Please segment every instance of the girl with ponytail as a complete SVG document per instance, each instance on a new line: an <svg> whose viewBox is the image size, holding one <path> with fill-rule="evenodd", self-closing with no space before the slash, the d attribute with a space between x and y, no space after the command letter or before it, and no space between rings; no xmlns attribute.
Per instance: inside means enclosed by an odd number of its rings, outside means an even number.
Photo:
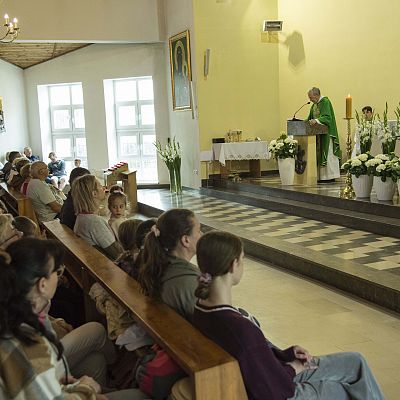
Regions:
<svg viewBox="0 0 400 400"><path fill-rule="evenodd" d="M138 280L144 293L154 299L166 303L187 319L191 320L195 303L194 291L197 285L198 268L189 262L196 253L196 244L202 233L199 221L191 210L183 209L172 209L163 213L152 227L145 240Z"/></svg>
<svg viewBox="0 0 400 400"><path fill-rule="evenodd" d="M199 299L195 307L193 318L194 325L203 333L237 359L239 364L249 400L286 400L312 400L316 399L333 400L348 400L352 399L375 400L383 399L383 395L365 359L358 353L338 353L325 356L312 357L307 350L297 345L281 350L273 346L266 339L256 319L243 310L232 306L232 287L239 283L243 274L243 246L239 238L226 232L211 231L199 239L197 246L197 260L201 273L196 293Z"/></svg>

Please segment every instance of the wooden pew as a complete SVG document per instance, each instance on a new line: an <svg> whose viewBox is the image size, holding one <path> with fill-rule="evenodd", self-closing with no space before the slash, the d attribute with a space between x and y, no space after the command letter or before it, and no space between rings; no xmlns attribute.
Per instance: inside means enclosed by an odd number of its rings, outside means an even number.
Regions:
<svg viewBox="0 0 400 400"><path fill-rule="evenodd" d="M168 306L161 303L156 303L141 293L138 283L97 250L86 242L75 235L72 230L56 221L44 222L48 237L59 241L65 249L66 255L65 263L69 271L82 286L86 294L94 280L101 284L133 317L153 338L158 344L164 348L189 376L194 398L198 400L247 400L247 396L242 379L238 362L230 355L204 336L188 322Z"/></svg>
<svg viewBox="0 0 400 400"><path fill-rule="evenodd" d="M39 227L39 224L30 198L27 197L18 191L9 186L4 182L0 182L0 197L5 203L12 211L12 213L21 216L25 216L29 218L35 222Z"/></svg>

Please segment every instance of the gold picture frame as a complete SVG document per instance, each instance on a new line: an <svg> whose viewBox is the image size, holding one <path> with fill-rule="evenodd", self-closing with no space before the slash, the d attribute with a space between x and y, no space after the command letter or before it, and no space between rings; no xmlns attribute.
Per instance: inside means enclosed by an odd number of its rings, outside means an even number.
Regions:
<svg viewBox="0 0 400 400"><path fill-rule="evenodd" d="M173 111L188 110L192 110L191 79L192 79L191 72L190 34L188 29L185 31L180 33L169 38L170 63L171 73L172 94L173 106Z"/></svg>

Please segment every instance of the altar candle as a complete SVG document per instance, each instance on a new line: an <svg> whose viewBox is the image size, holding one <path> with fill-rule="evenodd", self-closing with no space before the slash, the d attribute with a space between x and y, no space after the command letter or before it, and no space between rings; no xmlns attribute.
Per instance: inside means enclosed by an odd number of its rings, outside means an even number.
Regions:
<svg viewBox="0 0 400 400"><path fill-rule="evenodd" d="M352 118L352 98L349 93L349 95L346 98L346 118L348 118L348 119Z"/></svg>

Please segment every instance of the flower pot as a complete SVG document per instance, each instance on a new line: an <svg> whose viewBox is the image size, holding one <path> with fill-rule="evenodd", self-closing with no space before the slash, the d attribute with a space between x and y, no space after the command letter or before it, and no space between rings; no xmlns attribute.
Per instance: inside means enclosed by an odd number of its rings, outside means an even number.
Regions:
<svg viewBox="0 0 400 400"><path fill-rule="evenodd" d="M373 176L365 175L360 175L358 178L354 175L352 175L352 182L354 190L355 193L357 198L369 198L371 193L373 182Z"/></svg>
<svg viewBox="0 0 400 400"><path fill-rule="evenodd" d="M281 182L282 185L293 185L294 180L295 166L295 159L293 158L286 158L282 159L278 159L278 165Z"/></svg>
<svg viewBox="0 0 400 400"><path fill-rule="evenodd" d="M377 197L378 200L383 201L391 201L394 195L395 189L395 184L392 179L388 178L387 178L385 182L382 182L381 177L379 177L375 176L373 182L373 186L375 190Z"/></svg>

